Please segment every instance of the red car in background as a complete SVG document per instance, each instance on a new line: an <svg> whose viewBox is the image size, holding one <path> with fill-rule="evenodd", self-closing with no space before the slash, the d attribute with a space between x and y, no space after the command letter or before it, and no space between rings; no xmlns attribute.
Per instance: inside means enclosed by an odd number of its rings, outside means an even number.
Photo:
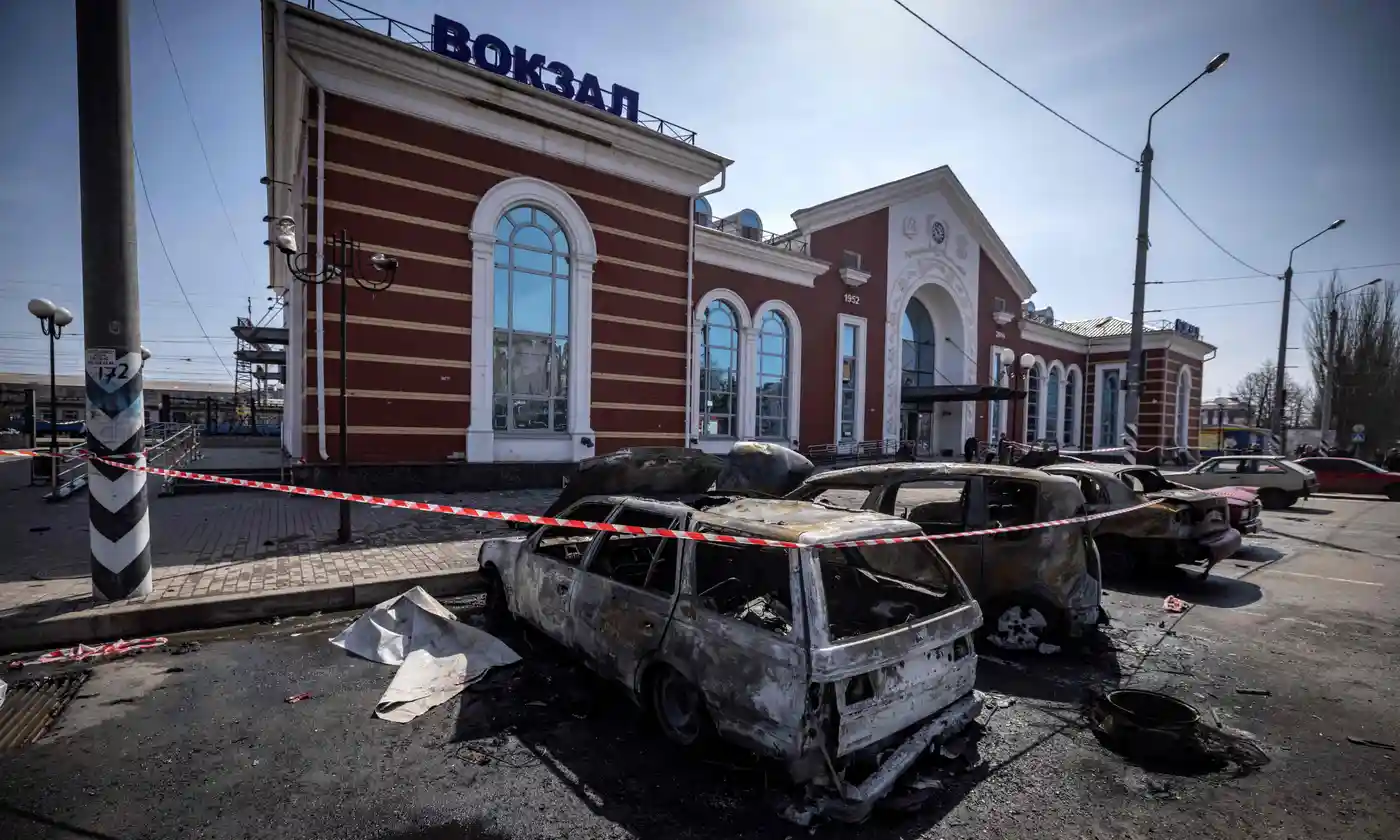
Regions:
<svg viewBox="0 0 1400 840"><path fill-rule="evenodd" d="M1259 488L1231 486L1206 491L1225 497L1228 503L1231 526L1243 536L1257 534L1261 527L1260 515L1262 510L1262 505L1258 498Z"/></svg>
<svg viewBox="0 0 1400 840"><path fill-rule="evenodd" d="M1305 457L1297 460L1297 464L1315 472L1319 486L1318 491L1323 493L1384 495L1393 501L1400 501L1400 473L1387 471L1370 463L1358 459L1334 457Z"/></svg>

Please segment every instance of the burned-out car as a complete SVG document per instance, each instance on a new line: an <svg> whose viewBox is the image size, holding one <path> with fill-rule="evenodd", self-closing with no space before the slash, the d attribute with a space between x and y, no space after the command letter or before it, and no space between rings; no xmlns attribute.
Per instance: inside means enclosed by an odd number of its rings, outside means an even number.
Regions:
<svg viewBox="0 0 1400 840"><path fill-rule="evenodd" d="M570 520L664 530L624 534L560 525L539 527L529 536L485 541L479 559L490 588L490 606L527 623L584 658L597 673L623 684L672 741L690 746L710 733L784 763L796 783L806 784L815 811L838 819L860 820L922 754L968 725L982 710L982 697L973 690L977 661L972 641L983 615L956 570L925 541L839 547L831 543L920 535L918 527L897 517L833 510L816 504L713 493L663 500L618 495L582 497L557 514ZM702 532L726 541L672 538L674 531ZM749 537L782 545L742 544Z"/></svg>
<svg viewBox="0 0 1400 840"><path fill-rule="evenodd" d="M1127 573L1146 566L1202 565L1204 578L1216 563L1234 554L1242 544L1241 533L1231 526L1228 500L1222 496L1177 485L1165 478L1155 467L1140 465L1065 463L1043 467L1046 472L1078 480L1091 513L1120 510L1155 500L1158 504L1103 519L1095 530L1095 539L1105 563Z"/></svg>
<svg viewBox="0 0 1400 840"><path fill-rule="evenodd" d="M982 632L988 642L1005 649L1028 650L1049 642L1082 636L1102 619L1099 557L1088 523L935 540L936 549L950 560L981 604L987 619ZM1070 518L1083 514L1085 501L1077 481L1034 470L995 465L932 463L867 465L813 475L788 496L840 508L871 511L907 518L929 535L947 535Z"/></svg>

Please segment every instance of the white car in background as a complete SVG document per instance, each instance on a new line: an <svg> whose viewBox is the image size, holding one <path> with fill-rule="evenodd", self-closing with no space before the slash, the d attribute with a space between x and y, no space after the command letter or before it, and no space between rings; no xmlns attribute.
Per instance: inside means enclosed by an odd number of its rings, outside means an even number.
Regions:
<svg viewBox="0 0 1400 840"><path fill-rule="evenodd" d="M1258 488L1260 502L1265 509L1280 509L1290 507L1301 499L1307 498L1318 491L1318 480L1314 472L1282 456L1274 455L1226 455L1211 458L1184 472L1161 472L1169 481L1203 490L1210 490L1233 487Z"/></svg>

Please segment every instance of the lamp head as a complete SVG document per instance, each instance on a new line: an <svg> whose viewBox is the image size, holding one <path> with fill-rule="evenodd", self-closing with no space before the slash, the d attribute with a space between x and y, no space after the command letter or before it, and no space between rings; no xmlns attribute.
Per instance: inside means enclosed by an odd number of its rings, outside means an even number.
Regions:
<svg viewBox="0 0 1400 840"><path fill-rule="evenodd" d="M1024 369L1029 370L1035 363L1035 355L1028 353L1024 353L1020 358L1020 366Z"/></svg>
<svg viewBox="0 0 1400 840"><path fill-rule="evenodd" d="M1330 230L1328 231L1337 229L1344 225L1346 220L1344 219L1339 219L1335 221L1326 229Z"/></svg>
<svg viewBox="0 0 1400 840"><path fill-rule="evenodd" d="M295 220L289 216L281 216L273 220L278 232L275 238L275 243L277 247L284 255L293 256L297 253L295 230Z"/></svg>
<svg viewBox="0 0 1400 840"><path fill-rule="evenodd" d="M371 265L377 270L382 272L391 273L397 270L398 266L398 260L391 256L381 253L376 253L370 257Z"/></svg>
<svg viewBox="0 0 1400 840"><path fill-rule="evenodd" d="M37 318L46 319L54 317L56 312L57 308L50 300L41 298L31 299L28 303L28 311Z"/></svg>
<svg viewBox="0 0 1400 840"><path fill-rule="evenodd" d="M1208 64L1205 69L1205 74L1213 73L1226 63L1231 55L1227 52L1223 52L1214 57Z"/></svg>
<svg viewBox="0 0 1400 840"><path fill-rule="evenodd" d="M140 347L140 354L143 362L147 360L151 357L151 352L144 345Z"/></svg>
<svg viewBox="0 0 1400 840"><path fill-rule="evenodd" d="M65 327L72 323L74 319L73 314L67 308L59 306L54 309L53 316L53 322L60 327Z"/></svg>
<svg viewBox="0 0 1400 840"><path fill-rule="evenodd" d="M1000 352L1000 359L1003 366L1009 368L1014 364L1016 359L1014 351L1010 348L1003 348Z"/></svg>

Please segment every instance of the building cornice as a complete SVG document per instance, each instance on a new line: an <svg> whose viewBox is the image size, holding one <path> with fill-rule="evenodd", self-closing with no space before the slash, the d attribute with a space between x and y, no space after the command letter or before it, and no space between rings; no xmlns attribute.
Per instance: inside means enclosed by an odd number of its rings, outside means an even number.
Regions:
<svg viewBox="0 0 1400 840"><path fill-rule="evenodd" d="M806 287L813 287L817 278L831 267L827 262L808 256L697 225L695 229L695 258L697 262Z"/></svg>
<svg viewBox="0 0 1400 840"><path fill-rule="evenodd" d="M1021 300L1029 299L1036 291L1033 284L950 167L944 166L900 180L878 186L791 213L793 220L805 234L843 223L921 196L935 190L941 192L1003 275Z"/></svg>
<svg viewBox="0 0 1400 840"><path fill-rule="evenodd" d="M661 134L619 117L557 96L531 86L290 4L286 8L286 43L315 77L312 81L334 93L527 148L574 163L685 195L694 195L700 186L714 179L730 161L714 153Z"/></svg>
<svg viewBox="0 0 1400 840"><path fill-rule="evenodd" d="M1128 352L1130 348L1130 336L1124 335L1099 338L1090 338L1029 319L1022 318L1017 320L1021 338L1039 344L1084 354L1107 352ZM1143 349L1169 349L1195 361L1204 361L1206 356L1217 349L1213 345L1172 332L1156 331L1143 333Z"/></svg>

